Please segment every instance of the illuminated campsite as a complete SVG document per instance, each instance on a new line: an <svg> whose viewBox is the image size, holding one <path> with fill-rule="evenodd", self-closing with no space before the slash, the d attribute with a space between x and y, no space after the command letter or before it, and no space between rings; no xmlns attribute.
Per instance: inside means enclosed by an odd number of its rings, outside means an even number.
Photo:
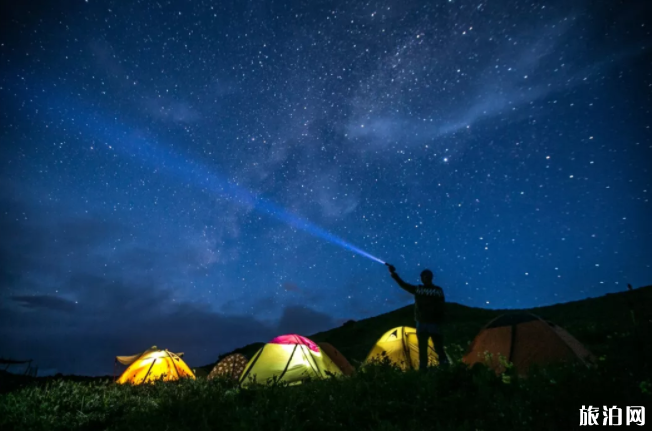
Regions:
<svg viewBox="0 0 652 431"><path fill-rule="evenodd" d="M280 429L291 424L304 429L349 428L366 421L376 425L391 423L407 409L412 409L411 425L399 429L417 429L432 413L447 418L445 423L470 424L483 415L469 416L468 411L496 411L519 419L514 429L546 429L567 417L565 406L581 400L593 402L608 398L620 403L641 404L649 401L650 379L640 372L648 367L651 354L649 343L637 344L648 335L652 306L652 285L632 291L521 312L480 309L449 303L449 319L455 323L446 325L447 351L451 364L443 369L430 341L428 356L431 367L427 375L419 372L418 341L414 327L393 325L413 322L413 307L409 306L372 318L348 322L340 327L311 335L285 334L223 354L212 364L197 364L190 356L154 346L136 355L116 357L117 375L89 379L78 376L51 377L3 376L4 395L0 394L0 424L22 424L31 429L58 429L97 428L127 429L147 418L146 428L171 424L180 429L212 429L206 423L220 423L229 427L263 428ZM507 423L503 416L482 419L487 429L498 429ZM433 399L433 394L462 402L442 405ZM17 404L36 413L26 416L16 409ZM50 409L51 402L60 406L56 411ZM83 411L76 405L84 399ZM381 405L383 414L374 413Z"/></svg>
<svg viewBox="0 0 652 431"><path fill-rule="evenodd" d="M651 0L492 0L184 0L78 0L70 1L6 1L0 7L0 430L175 430L560 431L591 428L647 429L652 405L652 37Z"/></svg>

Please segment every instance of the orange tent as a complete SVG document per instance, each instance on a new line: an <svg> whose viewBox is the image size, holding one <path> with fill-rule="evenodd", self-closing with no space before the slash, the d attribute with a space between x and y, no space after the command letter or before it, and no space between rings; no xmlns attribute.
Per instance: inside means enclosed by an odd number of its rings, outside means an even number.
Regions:
<svg viewBox="0 0 652 431"><path fill-rule="evenodd" d="M576 339L562 328L535 315L528 313L512 313L500 316L487 324L475 338L463 360L466 364L484 363L497 372L502 372L506 369L501 362L501 357L513 364L518 374L525 376L532 365L545 365L551 363L576 361L587 365L595 360L593 355Z"/></svg>
<svg viewBox="0 0 652 431"><path fill-rule="evenodd" d="M152 382L158 380L170 381L182 378L188 378L195 379L194 374L181 358L183 353L176 354L166 350L161 350L155 346L139 355L115 357L117 361L128 366L116 382L122 384L126 383L139 384Z"/></svg>
<svg viewBox="0 0 652 431"><path fill-rule="evenodd" d="M354 368L344 356L333 346L329 343L325 342L317 343L322 352L324 353L339 367L343 374L348 376L353 374L356 370Z"/></svg>
<svg viewBox="0 0 652 431"><path fill-rule="evenodd" d="M247 358L244 355L237 353L226 356L217 363L208 376L208 379L212 379L217 377L230 378L237 381L245 368L248 362Z"/></svg>

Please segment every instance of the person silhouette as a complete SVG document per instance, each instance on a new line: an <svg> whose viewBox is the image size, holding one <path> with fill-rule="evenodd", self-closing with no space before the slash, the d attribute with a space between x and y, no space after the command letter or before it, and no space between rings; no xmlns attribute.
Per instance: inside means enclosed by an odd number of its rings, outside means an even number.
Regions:
<svg viewBox="0 0 652 431"><path fill-rule="evenodd" d="M436 353L438 357L440 365L448 365L448 359L444 350L443 337L440 326L443 321L445 309L445 296L442 288L433 284L433 273L428 269L421 271L421 277L422 285L414 285L407 283L398 275L394 266L390 264L386 264L392 277L397 283L402 288L414 296L415 300L414 313L416 324L419 349L419 367L420 371L427 371L428 363L428 349L429 339L432 338Z"/></svg>

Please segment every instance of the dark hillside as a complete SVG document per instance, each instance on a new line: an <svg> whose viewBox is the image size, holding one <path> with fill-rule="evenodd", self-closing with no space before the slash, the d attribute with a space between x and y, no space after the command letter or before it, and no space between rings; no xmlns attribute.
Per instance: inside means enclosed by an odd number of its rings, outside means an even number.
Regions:
<svg viewBox="0 0 652 431"><path fill-rule="evenodd" d="M645 286L634 290L609 294L599 297L535 308L525 310L551 321L563 327L583 343L598 357L613 354L620 355L626 352L619 346L618 339L632 332L633 324L630 310L634 310L638 324L652 320L652 286ZM388 313L354 322L350 321L343 326L308 336L316 342L329 342L337 348L354 364L363 361L376 340L389 329L398 326L414 326L413 306L407 306ZM494 310L470 307L455 303L448 303L446 324L443 328L447 352L454 359L460 358L479 330L490 320L506 312L513 312L519 310ZM234 350L250 358L264 343L254 343ZM198 368L199 375L203 374L203 369L210 369L213 364Z"/></svg>
<svg viewBox="0 0 652 431"><path fill-rule="evenodd" d="M310 338L317 342L324 341L334 344L351 362L362 362L380 336L391 328L399 326L415 326L413 306L410 305L388 313L355 322L348 325L312 335ZM471 340L478 330L489 320L501 313L497 311L470 307L454 303L449 303L447 309L447 322L444 328L445 336L449 345L449 355L461 356L461 344L465 340Z"/></svg>

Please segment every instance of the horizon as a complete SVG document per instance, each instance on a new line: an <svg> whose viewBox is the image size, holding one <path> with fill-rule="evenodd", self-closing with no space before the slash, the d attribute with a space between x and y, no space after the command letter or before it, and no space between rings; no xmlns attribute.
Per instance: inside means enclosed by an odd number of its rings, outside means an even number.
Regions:
<svg viewBox="0 0 652 431"><path fill-rule="evenodd" d="M472 309L481 309L485 310L510 312L515 311L530 311L542 308L558 306L600 298L609 295L628 292L628 289L623 291L610 292L599 296L583 298L578 300L571 300L563 302L550 304L545 304L530 308L518 309L496 309L482 306L476 307L466 305L461 303L451 302L450 303L466 307ZM63 374L55 369L46 369L44 370L38 369L37 377L49 377L57 375L85 377L99 378L104 377L114 377L113 375L104 373L91 375L85 374ZM270 340L255 340L237 347L228 351L220 352L216 352L214 356L215 360L201 365L189 364L184 353L183 360L192 368L201 368L215 363L220 356L231 353L232 351L246 346L252 344L265 343ZM368 316L359 320L364 320L374 318L387 314L395 312L404 308L414 306L410 304L375 316ZM309 338L318 333L327 332L341 328L344 322L338 326L326 329L313 334L298 334ZM633 290L652 288L652 284L637 287L633 287ZM157 348L166 349L175 352L180 350L175 349L171 349L154 344ZM12 370L3 370L12 374L22 374L22 372L12 372ZM6 359L21 360L23 359L0 357L0 359ZM128 367L124 366L120 366L119 373ZM143 348L142 352L152 347ZM278 336L283 334L276 334L272 339ZM39 364L34 364L37 368ZM132 354L137 354L137 351Z"/></svg>

